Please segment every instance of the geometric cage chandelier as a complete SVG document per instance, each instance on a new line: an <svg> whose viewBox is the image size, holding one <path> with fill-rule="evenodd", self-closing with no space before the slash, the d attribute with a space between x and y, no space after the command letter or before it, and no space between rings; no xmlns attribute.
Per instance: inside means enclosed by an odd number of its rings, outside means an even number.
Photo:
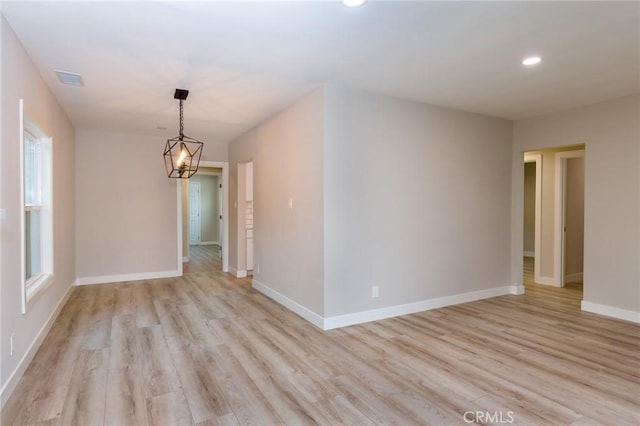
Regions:
<svg viewBox="0 0 640 426"><path fill-rule="evenodd" d="M189 91L182 89L176 89L174 96L175 99L179 99L179 121L179 136L167 140L164 152L164 158L166 171L169 178L180 178L187 179L191 177L196 173L198 169L203 146L204 143L184 135L183 102L187 98Z"/></svg>

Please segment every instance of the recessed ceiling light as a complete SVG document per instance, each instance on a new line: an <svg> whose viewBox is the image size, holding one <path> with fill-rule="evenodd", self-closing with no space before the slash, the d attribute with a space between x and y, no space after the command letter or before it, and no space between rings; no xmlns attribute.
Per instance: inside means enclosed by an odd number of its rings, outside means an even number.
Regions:
<svg viewBox="0 0 640 426"><path fill-rule="evenodd" d="M539 64L542 60L542 58L538 56L532 56L525 58L522 62L522 64L526 66L531 66Z"/></svg>
<svg viewBox="0 0 640 426"><path fill-rule="evenodd" d="M161 130L163 131L168 129L167 127L161 126L157 126L156 128L157 130Z"/></svg>
<svg viewBox="0 0 640 426"><path fill-rule="evenodd" d="M84 86L83 80L81 75L76 73L68 72L59 70L55 70L55 71L60 82L64 84L74 85L79 86Z"/></svg>
<svg viewBox="0 0 640 426"><path fill-rule="evenodd" d="M344 5L350 7L358 7L363 5L367 0L341 0L343 4Z"/></svg>

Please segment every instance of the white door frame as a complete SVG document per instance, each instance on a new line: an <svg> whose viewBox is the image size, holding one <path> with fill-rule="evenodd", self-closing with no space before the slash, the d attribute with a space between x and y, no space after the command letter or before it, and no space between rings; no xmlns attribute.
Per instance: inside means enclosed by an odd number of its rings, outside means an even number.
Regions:
<svg viewBox="0 0 640 426"><path fill-rule="evenodd" d="M565 231L564 233L565 219L566 185L566 168L568 159L577 158L581 158L585 156L585 149L580 150L568 151L555 153L555 186L554 190L555 194L554 207L555 218L554 223L554 271L555 285L559 287L564 287L565 283Z"/></svg>
<svg viewBox="0 0 640 426"><path fill-rule="evenodd" d="M223 200L222 213L223 217L222 222L223 233L222 240L222 268L223 272L228 272L229 268L229 208L228 204L229 198L229 166L228 162L210 161L200 161L199 166L206 167L218 168L222 169ZM183 276L183 234L182 229L183 225L182 210L182 183L176 184L177 190L177 254L178 272L179 276Z"/></svg>
<svg viewBox="0 0 640 426"><path fill-rule="evenodd" d="M541 225L542 199L542 169L543 165L542 160L542 154L530 154L524 153L524 163L535 163L536 167L535 196L535 215L534 248L534 281L540 283L544 280L541 277Z"/></svg>

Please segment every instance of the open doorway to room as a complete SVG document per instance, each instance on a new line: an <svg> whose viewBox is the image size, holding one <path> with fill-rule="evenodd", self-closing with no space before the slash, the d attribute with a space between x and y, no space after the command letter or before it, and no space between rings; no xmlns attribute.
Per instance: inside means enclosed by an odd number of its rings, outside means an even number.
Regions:
<svg viewBox="0 0 640 426"><path fill-rule="evenodd" d="M541 292L547 295L553 294L565 303L579 304L582 299L583 291L584 215L584 145L528 152L524 154L523 256L523 282L528 294Z"/></svg>
<svg viewBox="0 0 640 426"><path fill-rule="evenodd" d="M225 163L207 162L201 162L198 173L188 180L182 181L182 195L181 199L182 219L182 239L181 243L183 266L183 273L228 271L227 249L228 241L228 209L227 205L228 195L228 171Z"/></svg>
<svg viewBox="0 0 640 426"><path fill-rule="evenodd" d="M237 215L237 233L238 237L237 252L237 268L235 272L236 277L244 277L253 275L254 263L254 201L253 197L254 175L254 164L252 160L247 162L238 164L237 198L238 202Z"/></svg>

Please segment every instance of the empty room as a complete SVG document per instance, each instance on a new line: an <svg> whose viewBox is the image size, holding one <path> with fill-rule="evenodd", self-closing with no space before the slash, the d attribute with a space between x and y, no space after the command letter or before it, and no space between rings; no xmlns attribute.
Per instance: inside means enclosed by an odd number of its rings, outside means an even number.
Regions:
<svg viewBox="0 0 640 426"><path fill-rule="evenodd" d="M336 0L298 1L2 1L0 5L0 425L350 425L373 424L424 425L507 424L534 425L640 425L640 2L529 2Z"/></svg>

